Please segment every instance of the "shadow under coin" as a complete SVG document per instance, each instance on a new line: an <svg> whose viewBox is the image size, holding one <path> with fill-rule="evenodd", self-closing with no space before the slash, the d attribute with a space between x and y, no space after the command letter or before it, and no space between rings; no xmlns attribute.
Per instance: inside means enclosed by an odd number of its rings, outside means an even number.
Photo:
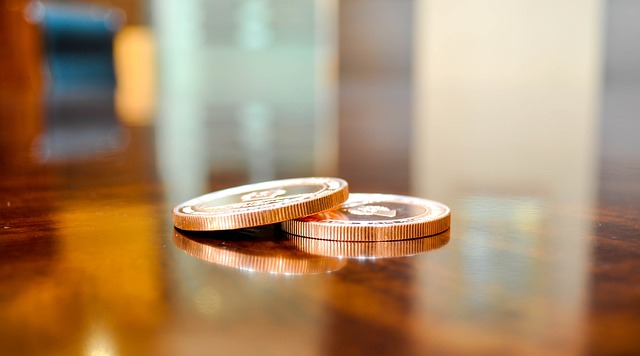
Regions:
<svg viewBox="0 0 640 356"><path fill-rule="evenodd" d="M361 242L324 240L298 236L296 235L285 233L284 238L291 245L306 253L322 256L338 258L368 258L372 259L381 258L404 257L423 253L441 248L449 242L450 238L450 229L433 236L403 240L376 242Z"/></svg>
<svg viewBox="0 0 640 356"><path fill-rule="evenodd" d="M345 266L346 260L317 255L311 255L292 246L285 240L279 238L279 232L273 225L255 228L209 232L190 232L174 229L173 241L176 246L188 254L200 259L216 264L248 271L292 275L328 273L338 270Z"/></svg>

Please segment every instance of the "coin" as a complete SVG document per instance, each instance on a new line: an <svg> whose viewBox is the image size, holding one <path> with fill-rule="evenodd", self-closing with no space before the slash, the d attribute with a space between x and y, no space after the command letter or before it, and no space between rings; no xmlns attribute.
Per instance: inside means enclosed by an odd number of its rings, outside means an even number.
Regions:
<svg viewBox="0 0 640 356"><path fill-rule="evenodd" d="M206 234L215 234L204 237L191 233L174 229L173 241L176 246L188 254L205 261L215 264L247 271L277 274L311 274L326 273L338 270L346 265L346 260L310 254L289 245L288 241L280 240L272 236L265 236L264 230L257 231L250 229L245 229L229 231L220 231ZM264 229L269 227L260 227Z"/></svg>
<svg viewBox="0 0 640 356"><path fill-rule="evenodd" d="M207 194L190 200L177 206L173 210L173 219L175 227L183 230L198 231L204 231L237 229L272 224L313 214L337 207L348 198L348 183L340 178L320 177L279 180L247 185L226 189Z"/></svg>
<svg viewBox="0 0 640 356"><path fill-rule="evenodd" d="M395 241L356 242L350 241L334 241L303 237L291 234L285 234L285 238L290 242L290 244L307 253L323 256L339 258L376 259L381 258L402 257L420 254L429 251L439 249L448 243L450 238L449 230L433 236Z"/></svg>
<svg viewBox="0 0 640 356"><path fill-rule="evenodd" d="M450 209L442 203L414 197L385 194L359 194L355 193L350 195L348 200L336 209L282 223L282 229L289 233L302 236L321 239L341 241L389 241L409 239L433 235L447 230L450 225Z"/></svg>

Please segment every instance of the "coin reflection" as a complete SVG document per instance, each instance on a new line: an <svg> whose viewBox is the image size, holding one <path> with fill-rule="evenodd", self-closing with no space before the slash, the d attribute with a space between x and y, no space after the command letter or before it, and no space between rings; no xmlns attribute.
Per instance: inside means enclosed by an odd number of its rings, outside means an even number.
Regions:
<svg viewBox="0 0 640 356"><path fill-rule="evenodd" d="M341 258L385 258L409 256L418 254L437 249L442 247L448 243L450 238L450 229L439 234L428 237L394 241L374 242L361 242L324 240L298 236L286 233L284 239L288 241L292 245L304 252L316 255L323 256Z"/></svg>
<svg viewBox="0 0 640 356"><path fill-rule="evenodd" d="M249 271L262 272L277 274L315 274L333 272L345 266L347 260L309 254L288 244L288 241L279 238L272 226L257 228L201 233L186 232L174 229L173 241L176 246L188 254L208 262Z"/></svg>

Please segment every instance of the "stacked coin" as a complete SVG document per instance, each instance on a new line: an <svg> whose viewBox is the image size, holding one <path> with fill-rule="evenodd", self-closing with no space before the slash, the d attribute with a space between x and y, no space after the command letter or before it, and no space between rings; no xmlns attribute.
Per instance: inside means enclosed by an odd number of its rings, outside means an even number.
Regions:
<svg viewBox="0 0 640 356"><path fill-rule="evenodd" d="M446 231L450 224L450 209L443 204L434 201L405 196L384 194L349 194L347 182L339 178L321 177L311 177L273 181L236 187L215 192L190 200L174 208L173 213L174 224L178 229L194 231L211 231L237 229L279 223L284 231L299 236L326 240L356 242L374 242L403 240L433 235Z"/></svg>
<svg viewBox="0 0 640 356"><path fill-rule="evenodd" d="M174 224L178 229L194 231L208 231L238 229L277 223L332 209L344 202L349 196L347 181L337 178L314 177L305 178L280 180L240 186L211 193L195 198L177 206L173 211Z"/></svg>

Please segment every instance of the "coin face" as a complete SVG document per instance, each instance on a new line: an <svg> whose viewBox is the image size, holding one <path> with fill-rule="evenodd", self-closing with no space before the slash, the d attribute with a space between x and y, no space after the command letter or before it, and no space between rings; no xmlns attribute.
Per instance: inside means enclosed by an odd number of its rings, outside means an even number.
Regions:
<svg viewBox="0 0 640 356"><path fill-rule="evenodd" d="M175 207L173 211L174 225L181 230L203 231L237 229L271 224L301 217L334 208L346 200L348 196L348 184L343 179L326 177L312 177L272 181L247 185L227 189L207 194L188 201Z"/></svg>
<svg viewBox="0 0 640 356"><path fill-rule="evenodd" d="M351 194L348 200L336 209L282 223L282 228L285 232L301 236L330 240L343 241L389 241L409 239L433 235L440 233L448 229L450 225L450 209L444 204L429 200L413 197L385 194Z"/></svg>

